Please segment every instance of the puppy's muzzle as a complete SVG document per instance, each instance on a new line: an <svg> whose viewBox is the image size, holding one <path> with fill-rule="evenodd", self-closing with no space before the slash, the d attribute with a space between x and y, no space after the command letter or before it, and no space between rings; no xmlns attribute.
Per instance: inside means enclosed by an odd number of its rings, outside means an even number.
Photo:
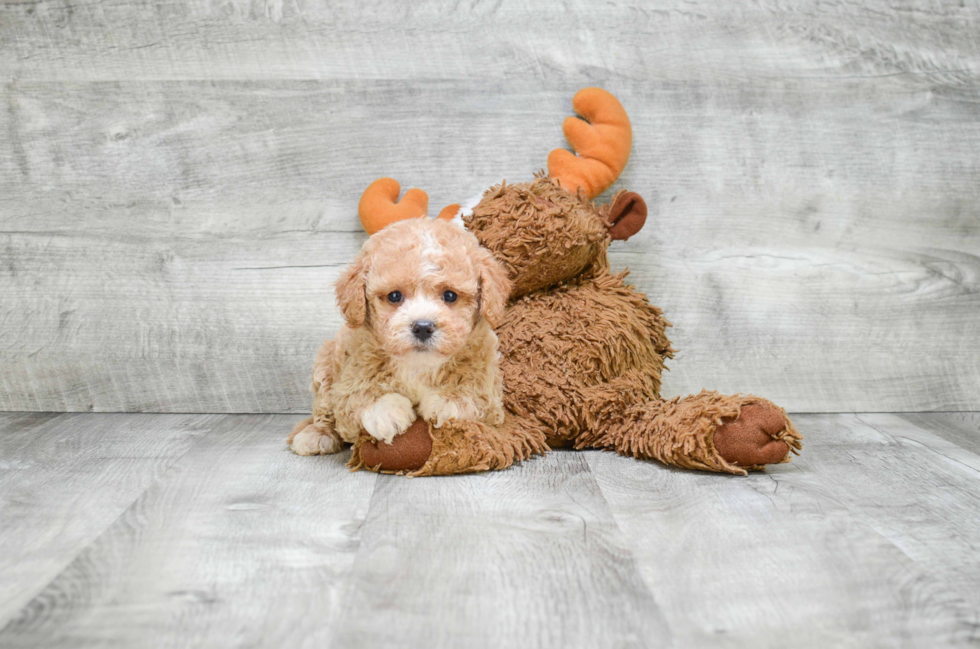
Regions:
<svg viewBox="0 0 980 649"><path fill-rule="evenodd" d="M437 328L434 322L427 320L420 320L414 322L411 329L414 338L420 342L427 342L434 334Z"/></svg>

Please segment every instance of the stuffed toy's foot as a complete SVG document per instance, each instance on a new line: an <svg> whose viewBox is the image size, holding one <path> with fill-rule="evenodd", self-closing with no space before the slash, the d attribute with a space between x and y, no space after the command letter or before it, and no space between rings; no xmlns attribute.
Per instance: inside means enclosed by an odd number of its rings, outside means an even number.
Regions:
<svg viewBox="0 0 980 649"><path fill-rule="evenodd" d="M364 436L358 441L349 466L360 468L362 466L369 469L385 472L403 472L419 470L431 456L433 444L429 431L429 424L419 417L405 432L395 437L388 443Z"/></svg>
<svg viewBox="0 0 980 649"><path fill-rule="evenodd" d="M362 436L355 445L349 466L354 469L362 468L385 473L398 473L419 476L459 474L502 469L536 454L542 454L548 451L543 434L535 433L509 418L499 427L493 427L479 422L450 420L438 429L419 417L406 432L396 437L388 444Z"/></svg>
<svg viewBox="0 0 980 649"><path fill-rule="evenodd" d="M744 405L737 417L724 419L722 425L715 430L713 442L716 450L729 463L743 467L754 467L769 464L787 462L791 450L798 449L800 445L790 422L781 410L768 401Z"/></svg>
<svg viewBox="0 0 980 649"><path fill-rule="evenodd" d="M576 440L576 448L611 448L622 454L642 459L652 459L678 467L744 475L750 470L762 469L767 464L789 462L789 453L800 450L802 437L781 408L764 399L750 395L725 395L705 390L698 394L659 402L638 403L619 411L607 413L600 423L597 434Z"/></svg>

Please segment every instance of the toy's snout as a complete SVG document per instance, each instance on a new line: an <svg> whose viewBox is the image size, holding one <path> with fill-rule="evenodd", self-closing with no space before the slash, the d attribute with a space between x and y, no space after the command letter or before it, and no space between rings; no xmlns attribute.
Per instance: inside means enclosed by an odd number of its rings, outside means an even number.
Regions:
<svg viewBox="0 0 980 649"><path fill-rule="evenodd" d="M637 233L645 224L648 211L647 206L643 198L635 192L628 191L620 193L615 197L605 217L605 223L612 240L626 240Z"/></svg>

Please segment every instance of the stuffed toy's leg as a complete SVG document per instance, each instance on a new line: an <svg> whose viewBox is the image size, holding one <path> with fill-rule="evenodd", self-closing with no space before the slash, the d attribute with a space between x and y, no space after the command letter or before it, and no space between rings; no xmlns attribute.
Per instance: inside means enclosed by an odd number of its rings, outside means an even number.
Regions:
<svg viewBox="0 0 980 649"><path fill-rule="evenodd" d="M596 420L593 434L580 436L576 441L576 448L604 448L641 459L653 459L677 467L745 475L748 470L762 469L766 464L788 462L791 451L795 453L801 448L801 436L781 408L762 398L750 395L724 395L711 391L703 391L699 394L668 400L626 405L616 412L603 407L603 402L595 403L600 412Z"/></svg>
<svg viewBox="0 0 980 649"><path fill-rule="evenodd" d="M393 440L391 444L376 441L363 434L355 445L349 466L354 469L364 468L387 473L402 473L414 476L445 475L504 469L535 454L544 454L549 450L543 432L508 416L499 428L472 421L449 421L438 429L420 418L404 433Z"/></svg>

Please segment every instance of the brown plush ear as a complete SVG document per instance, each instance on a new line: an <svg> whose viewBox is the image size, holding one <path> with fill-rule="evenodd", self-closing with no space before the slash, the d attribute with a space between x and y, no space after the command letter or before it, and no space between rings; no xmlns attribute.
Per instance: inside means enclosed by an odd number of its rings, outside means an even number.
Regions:
<svg viewBox="0 0 980 649"><path fill-rule="evenodd" d="M606 225L612 240L626 240L637 233L644 226L648 212L647 206L643 198L635 192L623 191L616 194L605 215Z"/></svg>
<svg viewBox="0 0 980 649"><path fill-rule="evenodd" d="M367 310L366 277L368 268L366 257L363 253L351 265L346 268L336 282L335 289L337 303L349 327L356 328L363 325L366 317Z"/></svg>
<svg viewBox="0 0 980 649"><path fill-rule="evenodd" d="M480 313L492 326L496 326L502 317L512 286L511 282L503 266L486 249L477 248L474 255L474 259L479 276L480 290L479 301Z"/></svg>

